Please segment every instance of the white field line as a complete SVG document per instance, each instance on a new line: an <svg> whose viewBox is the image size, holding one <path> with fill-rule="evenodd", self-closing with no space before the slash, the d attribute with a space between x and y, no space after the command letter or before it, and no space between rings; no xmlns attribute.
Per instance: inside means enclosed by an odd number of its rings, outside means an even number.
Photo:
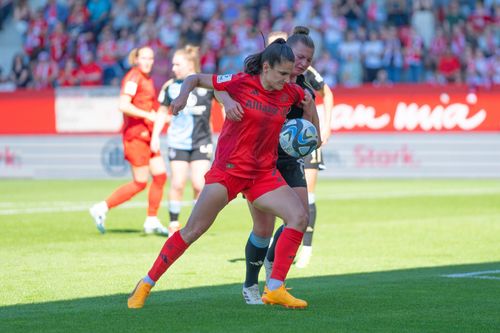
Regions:
<svg viewBox="0 0 500 333"><path fill-rule="evenodd" d="M367 200L393 198L405 198L425 196L473 196L489 194L500 194L500 188L496 189L468 189L468 188L424 190L400 191L392 191L381 188L378 192L361 191L357 192L317 194L318 200L331 200L335 201L352 200ZM62 212L87 211L95 202L53 201L55 202L36 202L29 204L17 202L0 202L0 215L11 215ZM124 204L119 207L126 208L142 208L147 207L147 201L137 202L132 201ZM244 200L239 197L230 203L244 203ZM182 206L188 206L192 205L192 201L184 201ZM167 207L168 205L165 201L161 207Z"/></svg>
<svg viewBox="0 0 500 333"><path fill-rule="evenodd" d="M496 280L500 280L500 277L495 276L491 276L488 274L500 274L500 270L494 270L490 271L483 271L475 272L459 273L453 274L441 275L442 277L451 278L470 278L481 279Z"/></svg>

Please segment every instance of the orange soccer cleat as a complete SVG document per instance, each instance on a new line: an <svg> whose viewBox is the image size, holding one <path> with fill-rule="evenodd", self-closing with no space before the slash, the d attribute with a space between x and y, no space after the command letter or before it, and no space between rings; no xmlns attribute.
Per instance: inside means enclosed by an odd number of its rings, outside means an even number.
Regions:
<svg viewBox="0 0 500 333"><path fill-rule="evenodd" d="M149 295L152 285L149 284L145 282L144 282L142 278L137 284L135 288L131 294L128 299L128 308L141 308L143 307L146 300Z"/></svg>
<svg viewBox="0 0 500 333"><path fill-rule="evenodd" d="M287 308L294 309L303 309L307 307L308 303L304 300L296 298L290 294L283 283L278 289L271 291L265 286L263 295L262 296L262 300L264 304L277 305L281 305Z"/></svg>

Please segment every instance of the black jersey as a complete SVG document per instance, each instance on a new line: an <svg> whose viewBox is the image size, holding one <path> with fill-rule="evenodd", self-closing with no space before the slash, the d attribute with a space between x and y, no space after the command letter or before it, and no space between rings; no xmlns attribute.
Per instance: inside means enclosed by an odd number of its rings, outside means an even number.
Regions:
<svg viewBox="0 0 500 333"><path fill-rule="evenodd" d="M176 116L173 117L167 133L167 141L169 147L182 150L191 150L196 149L203 145L211 143L210 115L211 111L212 100L214 96L213 90L209 90L202 88L195 88L190 94L185 108ZM161 91L158 100L162 105L169 106L174 99L178 97L183 80L176 80Z"/></svg>
<svg viewBox="0 0 500 333"><path fill-rule="evenodd" d="M296 83L311 94L313 99L315 98L314 90L310 84L306 81L305 75L298 75L296 81ZM302 118L304 110L300 107L296 106L292 106L286 118L291 119ZM291 156L284 152L280 145L278 145L278 162L282 163L285 161L295 161L298 159Z"/></svg>

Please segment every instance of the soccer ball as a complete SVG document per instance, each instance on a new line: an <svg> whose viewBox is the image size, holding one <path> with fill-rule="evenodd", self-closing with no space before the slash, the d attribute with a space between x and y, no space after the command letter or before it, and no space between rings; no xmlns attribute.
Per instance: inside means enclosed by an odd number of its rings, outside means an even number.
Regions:
<svg viewBox="0 0 500 333"><path fill-rule="evenodd" d="M313 152L317 148L318 142L318 134L315 126L310 122L301 118L287 120L283 126L281 131L279 140L281 148L289 155L296 158L303 157Z"/></svg>

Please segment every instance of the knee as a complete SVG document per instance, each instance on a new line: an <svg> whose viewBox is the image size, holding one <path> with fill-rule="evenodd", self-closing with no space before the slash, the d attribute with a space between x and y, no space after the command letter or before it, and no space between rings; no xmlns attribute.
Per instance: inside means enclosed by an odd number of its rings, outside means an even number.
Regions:
<svg viewBox="0 0 500 333"><path fill-rule="evenodd" d="M289 218L287 222L288 227L293 227L304 232L306 232L305 231L307 227L309 218L308 217L308 212L302 207L299 208L301 209L297 209L296 212L292 213Z"/></svg>
<svg viewBox="0 0 500 333"><path fill-rule="evenodd" d="M153 176L153 183L160 186L164 186L167 180L167 176L166 173L162 173L164 174L154 175Z"/></svg>
<svg viewBox="0 0 500 333"><path fill-rule="evenodd" d="M135 181L134 182L135 187L137 191L138 192L143 191L147 186L147 182Z"/></svg>

